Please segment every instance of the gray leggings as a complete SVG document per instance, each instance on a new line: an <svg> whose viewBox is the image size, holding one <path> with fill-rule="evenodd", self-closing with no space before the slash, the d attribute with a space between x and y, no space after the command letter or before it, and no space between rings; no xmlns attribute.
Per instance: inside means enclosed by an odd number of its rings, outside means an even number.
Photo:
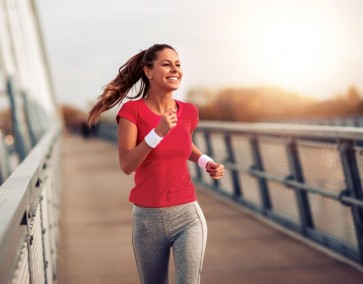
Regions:
<svg viewBox="0 0 363 284"><path fill-rule="evenodd" d="M169 268L170 248L172 247L175 266L176 280L176 284L196 284L200 283L200 276L207 238L207 228L204 216L199 204L196 201L191 203L171 207L161 208L145 208L134 205L133 212L133 245L136 262L141 282L144 284L165 284L169 283Z"/></svg>

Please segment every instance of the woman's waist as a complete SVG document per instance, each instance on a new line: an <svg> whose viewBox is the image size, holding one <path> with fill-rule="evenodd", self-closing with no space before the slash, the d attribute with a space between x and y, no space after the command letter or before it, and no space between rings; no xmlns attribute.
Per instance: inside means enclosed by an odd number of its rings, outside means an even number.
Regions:
<svg viewBox="0 0 363 284"><path fill-rule="evenodd" d="M175 205L159 207L150 207L150 205L145 204L134 203L133 209L133 213L139 215L151 215L155 216L158 215L162 216L169 215L174 215L174 216L178 213L188 211L192 208L192 211L195 206L195 205L199 206L197 200L193 200L191 201L185 201L185 203Z"/></svg>

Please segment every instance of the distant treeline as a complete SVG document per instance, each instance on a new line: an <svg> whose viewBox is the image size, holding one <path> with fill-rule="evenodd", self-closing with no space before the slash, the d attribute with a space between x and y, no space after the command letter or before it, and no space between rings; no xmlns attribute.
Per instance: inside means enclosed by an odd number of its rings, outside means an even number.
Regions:
<svg viewBox="0 0 363 284"><path fill-rule="evenodd" d="M187 100L197 105L200 113L200 119L209 120L239 121L252 122L274 120L278 119L283 120L316 117L351 115L363 114L363 100L359 90L355 87L350 87L344 94L338 94L331 99L323 100L315 99L289 92L277 87L259 87L255 88L228 88L216 91L211 90L204 88L195 88L189 91L187 96Z"/></svg>
<svg viewBox="0 0 363 284"><path fill-rule="evenodd" d="M229 88L218 90L213 90L205 88L195 88L190 90L187 95L186 100L191 102L197 105L200 113L200 119L207 120L241 121L246 122L271 121L278 120L300 119L322 117L333 117L349 115L363 115L363 97L357 88L351 87L344 93L338 94L330 99L324 100L320 100L286 91L280 88L274 87L259 87L255 88ZM66 127L71 129L80 127L85 124L87 117L87 113L70 105L64 105L60 107L63 114ZM114 121L115 112L106 112L104 118L110 121Z"/></svg>

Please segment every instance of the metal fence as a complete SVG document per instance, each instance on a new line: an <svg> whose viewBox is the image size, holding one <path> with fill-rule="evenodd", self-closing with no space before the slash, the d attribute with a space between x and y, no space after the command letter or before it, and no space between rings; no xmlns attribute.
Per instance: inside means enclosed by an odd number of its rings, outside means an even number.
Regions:
<svg viewBox="0 0 363 284"><path fill-rule="evenodd" d="M35 0L0 0L0 283L53 283L56 275L56 262L58 242L59 173L60 139L61 119L58 114L47 61L41 35Z"/></svg>
<svg viewBox="0 0 363 284"><path fill-rule="evenodd" d="M195 180L232 199L236 202L293 231L342 255L359 263L363 263L363 185L362 181L363 167L363 130L351 127L302 126L283 124L253 124L210 122L202 122L194 135L194 142L201 150L226 166L226 177L220 181L213 181L197 167L190 167Z"/></svg>
<svg viewBox="0 0 363 284"><path fill-rule="evenodd" d="M0 187L0 283L55 283L59 232L58 233L60 192L60 127L55 127L55 129L45 134L20 165Z"/></svg>
<svg viewBox="0 0 363 284"><path fill-rule="evenodd" d="M276 119L272 118L263 120L260 122L266 122L281 123L310 125L335 126L361 127L363 127L363 115L341 115L339 116L322 116L308 117L297 119Z"/></svg>
<svg viewBox="0 0 363 284"><path fill-rule="evenodd" d="M202 151L226 166L226 176L219 181L214 181L196 165L190 163L191 174L195 181L231 199L237 203L299 234L305 238L315 242L358 263L363 264L363 129L354 127L317 126L269 123L250 124L226 122L201 121L193 136L194 142ZM98 135L113 142L117 142L117 124L104 122L98 128Z"/></svg>

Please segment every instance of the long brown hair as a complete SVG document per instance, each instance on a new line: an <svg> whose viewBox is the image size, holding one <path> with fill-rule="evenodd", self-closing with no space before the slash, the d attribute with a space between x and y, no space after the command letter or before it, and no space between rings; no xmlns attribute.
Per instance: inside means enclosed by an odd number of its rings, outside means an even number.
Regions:
<svg viewBox="0 0 363 284"><path fill-rule="evenodd" d="M175 51L175 49L166 44L156 44L145 50L140 52L132 57L123 65L119 69L118 76L109 83L103 88L103 93L99 96L98 101L89 113L87 124L90 126L97 123L102 112L106 111L122 101L125 97L127 98L134 99L140 97L145 98L148 93L150 86L148 79L145 74L143 68L146 66L152 69L153 64L157 57L157 53L165 49L171 49ZM140 81L139 87L137 93L134 97L128 97L127 95L134 85Z"/></svg>

